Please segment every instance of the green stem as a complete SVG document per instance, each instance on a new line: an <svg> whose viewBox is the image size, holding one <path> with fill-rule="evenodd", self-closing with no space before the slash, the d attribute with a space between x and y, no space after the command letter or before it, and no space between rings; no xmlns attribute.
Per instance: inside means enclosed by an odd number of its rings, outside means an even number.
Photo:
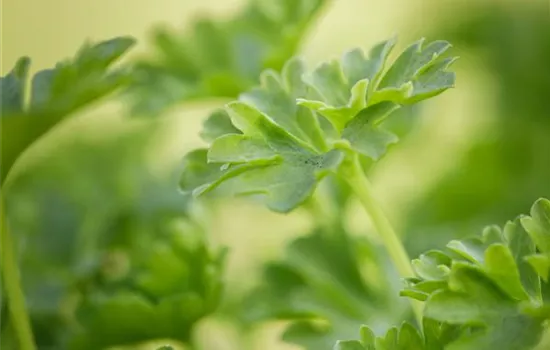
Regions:
<svg viewBox="0 0 550 350"><path fill-rule="evenodd" d="M373 225L380 237L394 265L402 278L409 278L415 276L409 257L399 237L396 233L373 194L372 186L365 175L358 158L357 155L350 155L343 167L343 175L350 185L366 211L370 217ZM422 324L422 304L415 300L411 300L412 307L420 327Z"/></svg>
<svg viewBox="0 0 550 350"><path fill-rule="evenodd" d="M308 199L305 206L312 218L312 221L319 224L324 230L331 231L336 228L336 218L334 214L334 210L332 210L330 201L329 200L324 192L322 192L323 188L317 188L316 192Z"/></svg>
<svg viewBox="0 0 550 350"><path fill-rule="evenodd" d="M11 319L14 328L18 338L21 350L35 350L36 348L29 318L26 309L24 295L21 287L19 269L18 269L14 247L6 221L3 198L0 197L0 212L1 256L1 265L4 287L7 297Z"/></svg>

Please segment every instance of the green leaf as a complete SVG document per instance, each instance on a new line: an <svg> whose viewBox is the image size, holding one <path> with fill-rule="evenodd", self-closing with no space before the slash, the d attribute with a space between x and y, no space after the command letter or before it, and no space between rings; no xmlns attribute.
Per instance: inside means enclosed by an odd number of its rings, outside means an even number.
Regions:
<svg viewBox="0 0 550 350"><path fill-rule="evenodd" d="M520 274L517 264L509 248L502 244L492 244L485 252L485 263L488 274L497 284L511 296L519 300L524 300L528 298L528 296L522 285Z"/></svg>
<svg viewBox="0 0 550 350"><path fill-rule="evenodd" d="M448 291L437 291L430 297L426 305L425 312L425 316L436 320L453 324L461 324L465 323L481 325L488 318L498 316L502 313L506 314L513 310L513 302L486 276L477 268L460 263L456 263L451 272Z"/></svg>
<svg viewBox="0 0 550 350"><path fill-rule="evenodd" d="M453 332L456 328L450 328L428 319L424 319L424 328L428 335L424 336L413 326L407 322L403 322L400 328L394 327L390 328L383 336L375 337L373 331L369 328L365 326L361 326L361 340L338 341L334 349L351 350L357 349L362 350L439 350L446 349L446 345L452 341L454 336Z"/></svg>
<svg viewBox="0 0 550 350"><path fill-rule="evenodd" d="M187 154L183 160L182 169L182 173L179 184L181 190L185 193L192 193L196 195L207 193L219 186L219 184L226 180L236 176L251 169L260 168L265 165L261 163L243 164L232 166L222 163L207 162L208 149L199 149Z"/></svg>
<svg viewBox="0 0 550 350"><path fill-rule="evenodd" d="M455 74L446 70L457 58L440 59L442 54L452 46L447 41L435 41L424 46L424 38L413 44L403 51L392 66L388 70L382 78L378 88L381 92L386 91L396 91L401 89L408 84L413 86L407 89L407 93L398 98L395 102L406 103L414 103L436 95L449 88L454 86ZM376 91L373 98L376 99Z"/></svg>
<svg viewBox="0 0 550 350"><path fill-rule="evenodd" d="M357 49L350 51L343 56L341 62L333 61L319 65L310 75L305 78L307 83L316 91L320 100L305 98L299 99L299 103L318 112L330 120L337 129L342 130L350 119L367 106L367 96L369 91L375 87L390 52L396 40L389 40L376 45L370 50L370 58L366 58L361 50Z"/></svg>
<svg viewBox="0 0 550 350"><path fill-rule="evenodd" d="M128 37L121 37L97 43L93 45L88 43L82 46L78 53L73 59L58 63L55 68L38 72L33 78L30 107L29 112L35 114L45 114L54 113L60 115L65 115L86 104L110 93L120 86L130 82L128 71L120 70L109 72L105 71L114 61L118 59L135 44L135 40Z"/></svg>
<svg viewBox="0 0 550 350"><path fill-rule="evenodd" d="M453 241L447 245L453 254L443 258L440 251L437 255L444 264L423 257L414 263L419 278L412 278L407 280L408 285L401 294L420 300L426 300L424 316L444 324L454 325L462 330L458 334L454 332L453 340L446 349L532 349L540 340L545 329L545 324L550 317L548 310L548 299L545 294L547 289L548 265L547 254L537 252L534 245L538 241L543 245L546 220L547 200L541 199L532 206L531 215L506 224L503 230L495 226L486 227L481 238L475 237L460 241ZM438 273L438 266L451 266L450 274ZM529 233L522 230L522 224ZM447 261L453 256L452 262Z"/></svg>
<svg viewBox="0 0 550 350"><path fill-rule="evenodd" d="M255 85L261 72L268 69L280 72L285 62L297 53L305 33L327 0L303 0L268 2L251 0L230 19L222 21L214 21L207 18L199 18L191 25L190 29L182 33L176 33L160 27L155 31L153 43L156 57L140 60L136 66L136 80L129 91L133 113L141 115L156 115L175 104L194 99L214 97L237 98L241 93Z"/></svg>
<svg viewBox="0 0 550 350"><path fill-rule="evenodd" d="M208 152L208 160L196 156L204 153L192 154L188 159L196 165L185 165L181 184L183 189L191 188L196 195L216 190L237 195L259 195L269 208L275 211L288 212L305 201L311 195L319 180L339 165L342 157L340 151L336 150L325 153L318 152L311 145L289 133L267 116L255 108L242 102L234 102L227 105L226 109L233 124L241 131L243 135L231 134L217 138L212 144ZM199 176L192 175L199 170ZM191 177L200 181L191 181Z"/></svg>
<svg viewBox="0 0 550 350"><path fill-rule="evenodd" d="M262 73L259 86L241 94L239 100L226 104L224 113L218 112L206 122L204 133L211 144L203 165L197 165L192 168L205 170L198 175L183 174L182 187L185 191L200 195L214 190L236 195L253 195L259 197L274 211L289 212L307 200L314 191L322 178L331 173L337 172L345 153L354 152L374 160L379 159L386 151L388 146L398 140L396 136L382 129L380 123L400 105L392 101L381 101L376 104L366 105L371 82L376 84L382 75L387 57L394 44L392 39L373 47L368 60L357 50L349 52L342 60L323 64L308 75L302 60L298 58L288 60L279 75L275 70L267 70ZM200 181L190 181L191 177Z"/></svg>
<svg viewBox="0 0 550 350"><path fill-rule="evenodd" d="M436 95L454 86L455 75L447 70L456 58L440 59L441 54L449 48L450 44L444 41L434 41L422 49L422 41L415 43L404 51L384 74L384 70L388 56L395 44L395 40L388 40L377 45L372 49L367 60L361 50L353 50L345 54L341 61L333 61L322 64L305 79L317 94L309 97L299 99L299 103L318 112L330 120L337 130L342 130L351 118L366 107L386 101L401 104L408 104L415 103Z"/></svg>
<svg viewBox="0 0 550 350"><path fill-rule="evenodd" d="M304 142L311 144L313 147L320 151L326 150L326 145L318 119L310 110L296 104L296 99L305 94L307 90L306 85L301 79L305 71L305 66L302 60L294 58L288 61L284 66L280 77L273 71L267 71L263 72L260 78L261 86L244 93L240 96L240 100L256 108L280 126L290 134Z"/></svg>
<svg viewBox="0 0 550 350"><path fill-rule="evenodd" d="M455 239L447 244L447 248L471 262L483 264L484 260L484 254L485 244L481 238L475 237L459 241Z"/></svg>
<svg viewBox="0 0 550 350"><path fill-rule="evenodd" d="M541 295L541 287L539 277L545 279L544 275L538 274L532 270L532 264L528 261L530 256L534 255L536 252L536 246L522 226L519 219L508 222L504 225L503 235L508 246L514 258L518 270L520 274L521 282L526 291L531 297L540 299Z"/></svg>
<svg viewBox="0 0 550 350"><path fill-rule="evenodd" d="M550 201L546 199L542 198L535 202L531 210L531 216L525 216L521 218L521 223L525 229L529 234L539 250L544 253L550 253Z"/></svg>
<svg viewBox="0 0 550 350"><path fill-rule="evenodd" d="M277 160L278 156L276 152L270 148L268 144L261 138L253 138L242 135L230 134L217 138L207 153L210 162L227 163L244 163L259 160Z"/></svg>
<svg viewBox="0 0 550 350"><path fill-rule="evenodd" d="M390 114L400 106L391 102L381 102L381 103L373 105L361 111L347 124L342 133L342 137L350 142L352 148L359 153L376 160L386 153L386 150L389 145L398 141L397 136L377 126L386 116Z"/></svg>
<svg viewBox="0 0 550 350"><path fill-rule="evenodd" d="M395 348L395 350L405 349L410 350L420 350L424 348L424 342L420 334L417 329L413 327L410 323L405 322L401 327L398 338L398 344Z"/></svg>
<svg viewBox="0 0 550 350"><path fill-rule="evenodd" d="M451 259L446 255L442 252L434 250L422 254L419 258L412 261L412 265L415 272L421 279L428 280L437 280L435 281L446 279L449 273L449 268L451 264Z"/></svg>
<svg viewBox="0 0 550 350"><path fill-rule="evenodd" d="M0 113L2 117L12 114L18 114L24 112L24 99L25 87L30 63L30 59L27 57L21 57L16 63L14 68L5 76L0 78Z"/></svg>
<svg viewBox="0 0 550 350"><path fill-rule="evenodd" d="M200 134L201 138L207 142L211 143L217 138L223 136L227 134L240 134L241 132L236 128L232 124L228 114L224 109L219 109L212 113L204 123L203 128Z"/></svg>
<svg viewBox="0 0 550 350"><path fill-rule="evenodd" d="M7 114L1 121L3 131L2 144L2 170L1 177L2 181L16 159L30 144L43 135L66 116L91 103L114 92L119 88L129 83L131 79L128 71L124 69L109 70L109 67L128 50L135 44L134 39L127 37L121 37L94 44L85 44L73 59L58 63L55 68L41 71L35 74L32 80L30 102L29 108L23 108L22 103L24 99L21 95L10 99L22 101L15 103L12 107L18 109L18 115ZM20 63L21 74L28 69L28 62L24 58ZM23 93L23 75L21 75L20 89Z"/></svg>
<svg viewBox="0 0 550 350"><path fill-rule="evenodd" d="M532 267L539 276L546 282L548 282L548 276L550 268L550 258L546 255L539 254L530 255L525 257L525 259Z"/></svg>
<svg viewBox="0 0 550 350"><path fill-rule="evenodd" d="M453 270L450 284L454 285L450 291L438 291L428 300L425 311L425 316L444 322L455 324L467 324L473 326L486 326L483 330L464 335L450 345L449 349L466 349L477 348L488 349L492 348L513 349L528 349L537 343L541 336L543 327L540 321L521 314L513 300L506 296L486 277L475 267L460 266Z"/></svg>

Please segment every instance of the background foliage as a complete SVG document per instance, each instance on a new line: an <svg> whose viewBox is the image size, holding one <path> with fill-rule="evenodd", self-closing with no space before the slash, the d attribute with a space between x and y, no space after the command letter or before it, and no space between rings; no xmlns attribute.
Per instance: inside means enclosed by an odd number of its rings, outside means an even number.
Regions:
<svg viewBox="0 0 550 350"><path fill-rule="evenodd" d="M122 60L138 73L128 80L123 70L113 84L122 88L50 129L53 123L44 120L38 134L51 130L24 153L4 187L11 227L18 238L25 288L40 349L57 349L60 343L80 349L85 342L92 349L105 346L171 338L174 346L193 346L199 349L300 349L329 349L337 339L356 339L361 324L367 324L378 334L408 318L404 300L398 296L400 285L346 187L338 182L323 184L333 217L344 218L323 228L312 223L320 218L306 209L283 217L243 200L212 200L207 207L193 205L177 191L182 154L204 143L197 136L205 119L219 106L256 84L262 68L278 69L295 53L303 55L308 63L319 62L354 46L367 47L398 32L401 45L422 36L452 41L458 75L457 89L435 101L402 111L388 126L402 139L377 166L369 170L379 196L404 237L411 257L430 249L442 249L449 240L477 234L484 225L503 223L525 212L538 197L550 197L550 111L547 100L550 89L550 25L548 4L545 0L461 2L453 5L434 1L413 1L407 4L304 0L277 2L276 10L258 3L206 1L203 10L178 1L162 14L143 15L151 5L135 5L118 10L115 4L97 2L107 23L101 29L85 23L67 22L79 34L49 35L67 30L51 28L41 39L60 48L50 50L23 39L16 45L19 26L8 21L3 35L2 76L8 73L17 56L30 55L35 63L30 73L46 68L65 57L72 57L85 37L102 39L135 33L142 43ZM8 2L2 6L7 19L14 17L38 4ZM2 122L2 152L14 134L3 109ZM2 322L2 347L13 348L9 322ZM17 140L23 140L34 129L17 127ZM88 341L88 330L102 335L103 344ZM142 28L156 27L148 42L141 38ZM165 17L173 24L185 21L184 28L166 30ZM136 7L136 17L119 24L114 14L131 17ZM47 113L61 120L64 110ZM175 315L168 312L179 307L187 312ZM138 315L149 323L131 322ZM38 39L38 25L30 27ZM2 153L2 169L9 157ZM60 6L69 10L71 4L60 2ZM42 117L25 113L24 118Z"/></svg>

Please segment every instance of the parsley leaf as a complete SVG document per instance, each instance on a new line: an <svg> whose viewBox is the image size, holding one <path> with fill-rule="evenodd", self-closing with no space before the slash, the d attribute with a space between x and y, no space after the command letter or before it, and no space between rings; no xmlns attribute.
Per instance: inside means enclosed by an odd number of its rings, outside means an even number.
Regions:
<svg viewBox="0 0 550 350"><path fill-rule="evenodd" d="M112 64L134 45L134 39L127 37L121 37L94 44L88 43L82 46L74 58L58 63L55 68L40 71L33 76L31 85L30 102L28 106L24 105L25 98L24 94L26 81L30 62L29 58L23 58L18 61L14 69L6 76L1 78L2 128L2 168L1 177L2 181L18 156L35 140L44 134L64 117L89 104L113 92L120 87L129 83L131 77L125 69L108 69Z"/></svg>
<svg viewBox="0 0 550 350"><path fill-rule="evenodd" d="M216 21L201 17L183 34L173 33L165 29L158 29L154 35L154 45L157 58L138 61L136 68L136 80L129 92L135 114L156 115L175 103L206 97L224 97L235 98L243 91L253 86L262 70L269 68L279 71L290 57L295 54L307 30L327 0L288 0L280 1L250 0L247 6L232 18L224 21Z"/></svg>
<svg viewBox="0 0 550 350"><path fill-rule="evenodd" d="M546 271L543 267L548 256L548 248L545 243L546 236L550 237L550 201L541 198L532 206L531 215L507 223L503 229L493 226L485 229L482 236L460 241L452 241L447 245L451 253L435 252L428 253L433 257L425 255L416 260L414 265L419 278L409 280L409 286L402 294L426 301L425 316L446 323L468 327L469 331L464 333L455 341L449 345L449 349L530 349L540 341L544 327L544 323L549 317L546 293L548 289ZM428 273L424 271L436 271L436 273Z"/></svg>
<svg viewBox="0 0 550 350"><path fill-rule="evenodd" d="M388 69L384 72L388 57L396 41L392 39L377 44L370 51L368 59L359 48L348 52L338 61L334 60L320 65L305 79L317 94L310 98L299 99L299 103L316 111L328 119L355 151L373 159L378 159L383 155L390 144L397 142L397 136L379 127L384 118L402 105L415 103L436 95L454 86L455 74L446 70L456 58L442 59L441 55L451 46L446 41L435 41L423 48L421 40L407 48Z"/></svg>
<svg viewBox="0 0 550 350"><path fill-rule="evenodd" d="M407 286L400 294L425 302L422 334L406 322L399 328L391 328L382 337L376 337L374 332L366 326L361 327L361 340L343 340L336 343L334 350L358 350L419 349L434 350L501 349L506 350L533 349L538 345L547 329L547 323L550 318L547 275L547 263L549 248L546 244L550 235L550 200L540 198L532 207L530 216L523 216L507 223L502 229L497 226L488 226L481 236L458 241L451 241L447 246L449 251L428 251L412 262L417 277L407 279Z"/></svg>
<svg viewBox="0 0 550 350"><path fill-rule="evenodd" d="M459 328L445 324L442 324L426 317L423 321L423 335L408 322L404 322L400 327L392 327L386 333L381 336L376 336L372 330L366 326L360 327L360 340L352 340L338 341L334 347L334 350L434 350L441 350L446 349L447 344L456 338Z"/></svg>
<svg viewBox="0 0 550 350"><path fill-rule="evenodd" d="M309 75L301 58L293 58L286 62L280 74L271 69L262 72L260 85L240 95L239 100L227 104L224 111L218 111L207 120L202 134L210 144L209 148L201 151L202 157L193 152L186 158L181 184L183 191L200 195L215 191L232 194L259 195L273 211L288 212L304 202L314 191L320 179L332 172L337 171L346 152L350 151L375 160L383 155L390 144L397 141L397 136L381 128L382 121L402 104L409 104L442 92L453 85L455 75L445 70L451 60L441 60L441 55L450 45L437 40L424 48L418 43L411 46L385 71L386 61L394 42L390 40L374 46L367 60L360 50L353 50L344 55L342 60L322 64ZM414 88L426 80L428 75L445 76L446 81L430 80L430 90ZM395 91L406 91L406 94L395 95Z"/></svg>

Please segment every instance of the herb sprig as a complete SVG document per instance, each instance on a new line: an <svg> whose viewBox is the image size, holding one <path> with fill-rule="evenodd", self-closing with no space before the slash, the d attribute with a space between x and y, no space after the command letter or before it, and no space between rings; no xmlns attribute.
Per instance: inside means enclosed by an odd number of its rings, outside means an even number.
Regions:
<svg viewBox="0 0 550 350"><path fill-rule="evenodd" d="M362 328L360 341L340 341L335 348L341 350L378 349L448 349L455 350L478 349L533 349L539 344L550 320L549 286L550 252L550 201L542 198L533 203L530 216L524 215L506 223L503 228L492 226L485 228L481 236L458 241L454 240L448 243L446 251L433 250L425 253L413 261L416 277L407 279L407 286L400 294L425 303L423 336L412 325L404 324L400 329L392 328L384 337L376 337L368 327ZM432 341L435 334L437 342Z"/></svg>
<svg viewBox="0 0 550 350"><path fill-rule="evenodd" d="M308 74L302 60L294 58L287 62L279 74L272 70L264 71L261 76L261 85L241 95L238 101L231 102L207 121L203 135L216 136L208 148L190 153L186 158L180 185L183 191L199 196L212 192L260 196L270 209L284 213L291 211L310 198L321 180L330 173L343 176L368 212L396 267L403 277L411 277L413 273L406 251L374 197L360 162L360 156L378 160L398 138L381 127L383 120L401 106L418 102L441 93L454 85L455 74L446 70L455 59L441 56L451 46L445 41L435 41L426 45L420 40L404 50L391 66L387 62L389 53L395 44L395 40L387 40L375 46L367 58L361 50L353 50L343 55L342 59L324 63ZM420 311L416 306L416 313L420 318Z"/></svg>

